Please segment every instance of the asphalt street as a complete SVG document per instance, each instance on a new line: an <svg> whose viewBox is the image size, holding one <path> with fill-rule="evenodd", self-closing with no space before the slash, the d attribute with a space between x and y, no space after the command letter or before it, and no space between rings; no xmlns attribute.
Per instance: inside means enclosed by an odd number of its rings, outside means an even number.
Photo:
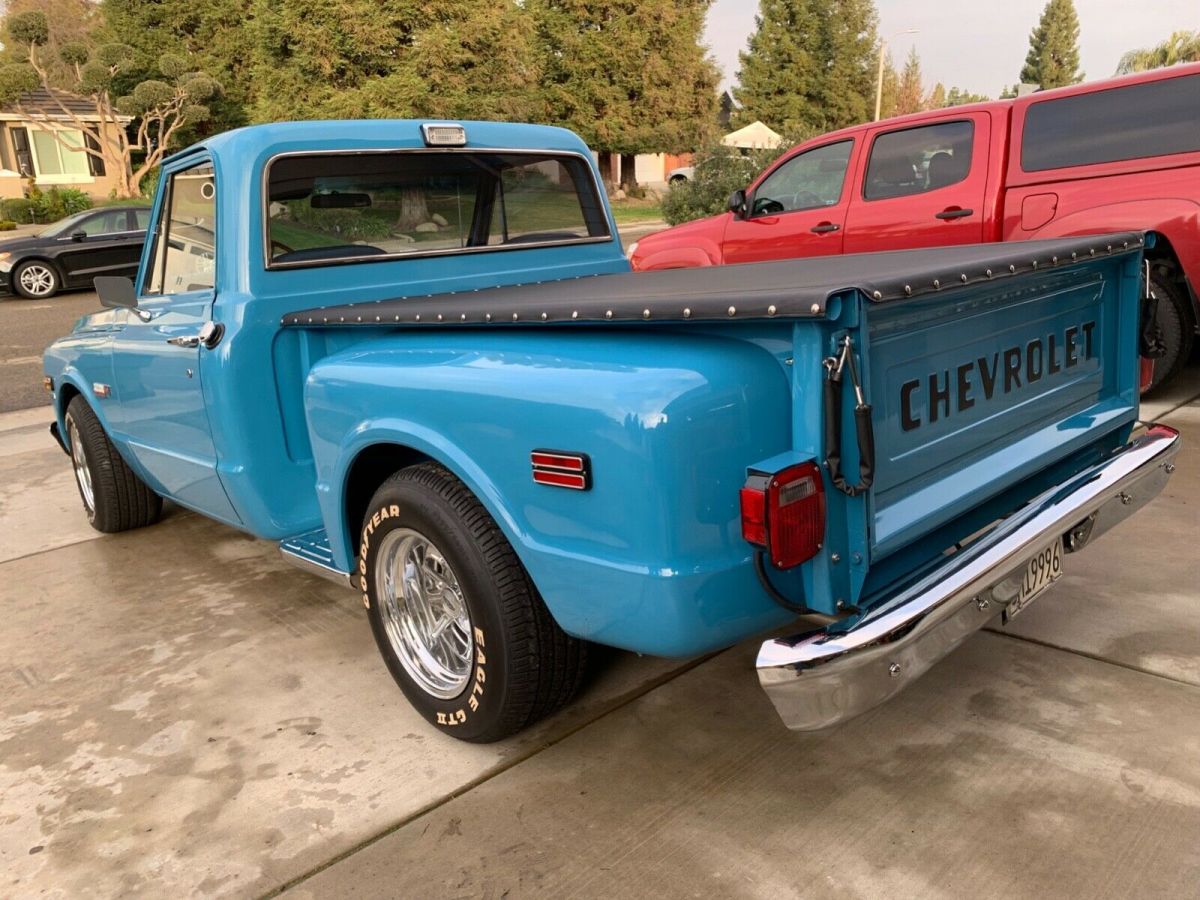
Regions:
<svg viewBox="0 0 1200 900"><path fill-rule="evenodd" d="M56 338L67 333L77 318L100 307L94 291L62 293L48 300L28 300L9 294L0 294L0 413L47 404L47 395L43 387L42 354L46 346Z"/></svg>

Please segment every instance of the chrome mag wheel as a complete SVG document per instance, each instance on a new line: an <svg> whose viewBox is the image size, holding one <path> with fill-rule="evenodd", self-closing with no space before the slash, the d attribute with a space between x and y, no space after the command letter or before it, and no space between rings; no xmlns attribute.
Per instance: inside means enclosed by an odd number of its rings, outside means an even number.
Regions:
<svg viewBox="0 0 1200 900"><path fill-rule="evenodd" d="M91 475L84 452L82 439L74 417L68 414L66 418L66 425L74 474L83 500L89 516L95 514L95 505L94 492Z"/></svg>
<svg viewBox="0 0 1200 900"><path fill-rule="evenodd" d="M23 267L19 276L19 284L27 294L34 297L42 297L50 295L54 290L56 278L55 273L46 265L39 263L30 263Z"/></svg>
<svg viewBox="0 0 1200 900"><path fill-rule="evenodd" d="M473 666L474 646L469 613L458 579L439 548L423 535L411 529L400 528L386 534L380 546L374 573L384 628L392 648L408 675L431 696L444 700L456 697L468 686Z"/></svg>

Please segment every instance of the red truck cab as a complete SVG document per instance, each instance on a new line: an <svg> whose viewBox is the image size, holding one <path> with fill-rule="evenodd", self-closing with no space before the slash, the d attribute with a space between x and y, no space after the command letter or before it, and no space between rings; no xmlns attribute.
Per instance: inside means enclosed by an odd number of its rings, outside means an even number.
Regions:
<svg viewBox="0 0 1200 900"><path fill-rule="evenodd" d="M1165 351L1155 364L1152 387L1165 382L1186 363L1192 348L1198 315L1196 287L1200 276L1200 63L1033 94L1024 98L948 108L851 127L807 141L780 158L747 188L732 196L729 212L650 235L630 248L631 264L638 271L946 245L1048 238L1128 230L1154 231L1157 241L1148 255L1150 286L1158 300L1155 309Z"/></svg>

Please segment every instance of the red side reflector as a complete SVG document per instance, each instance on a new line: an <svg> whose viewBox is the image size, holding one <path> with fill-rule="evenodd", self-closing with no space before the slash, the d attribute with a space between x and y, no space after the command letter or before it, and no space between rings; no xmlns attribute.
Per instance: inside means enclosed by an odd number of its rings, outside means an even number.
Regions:
<svg viewBox="0 0 1200 900"><path fill-rule="evenodd" d="M772 476L752 475L741 490L742 534L748 542L765 550L768 558L776 568L784 569L796 566L814 557L822 546L825 527L825 499L821 472L815 463L810 462L788 468Z"/></svg>
<svg viewBox="0 0 1200 900"><path fill-rule="evenodd" d="M591 481L590 459L586 454L545 450L535 450L531 452L532 475L534 482L545 485L585 491L590 489Z"/></svg>

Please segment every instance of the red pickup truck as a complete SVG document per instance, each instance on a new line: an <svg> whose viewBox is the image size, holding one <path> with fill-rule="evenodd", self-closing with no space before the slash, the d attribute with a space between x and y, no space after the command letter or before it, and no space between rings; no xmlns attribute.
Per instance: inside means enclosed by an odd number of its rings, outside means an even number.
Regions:
<svg viewBox="0 0 1200 900"><path fill-rule="evenodd" d="M1155 231L1157 241L1147 257L1161 344L1149 387L1164 383L1187 363L1199 316L1196 288L1200 280L1200 63L1039 93L1018 99L955 107L851 127L803 143L779 159L750 186L730 197L730 211L653 234L629 248L634 270L703 266L870 251L1068 236L1125 230Z"/></svg>

